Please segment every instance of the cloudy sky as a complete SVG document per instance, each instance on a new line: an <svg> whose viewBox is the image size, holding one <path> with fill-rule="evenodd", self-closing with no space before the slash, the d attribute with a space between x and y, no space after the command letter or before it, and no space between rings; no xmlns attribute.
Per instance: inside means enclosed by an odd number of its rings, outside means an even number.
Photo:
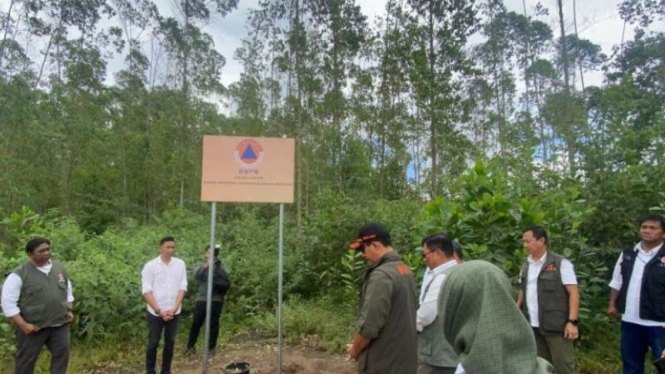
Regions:
<svg viewBox="0 0 665 374"><path fill-rule="evenodd" d="M620 0L577 0L578 29L580 37L588 39L601 46L605 54L610 55L614 45L620 44L624 25L619 16L617 6ZM241 40L247 33L245 23L250 9L257 7L259 0L240 0L238 8L224 18L217 17L204 27L205 31L213 37L217 50L226 58L227 63L222 72L221 80L226 86L238 80L243 67L233 59L234 51L240 46ZM385 14L385 0L356 0L364 13L368 16L370 24L374 24L373 20L376 16ZM555 35L559 33L556 18L556 0L541 0L542 5L550 9L550 16L542 21L549 22L555 31ZM573 32L572 16L573 0L564 0L564 15L567 20L567 32ZM123 56L116 56L109 64L107 77L110 83L113 79L113 73L121 68L123 63ZM174 7L171 0L155 0L161 14L167 16L174 13ZM602 83L602 74L598 72L585 75L585 79L589 85L598 85ZM523 13L522 0L503 0L508 9ZM525 0L528 12L533 15L533 9L539 1L535 0ZM626 25L625 40L632 39L634 32L634 26ZM9 6L10 0L0 0L0 8L6 11ZM37 52L32 50L31 56ZM659 29L665 29L662 25Z"/></svg>
<svg viewBox="0 0 665 374"><path fill-rule="evenodd" d="M578 31L580 38L586 38L601 46L605 54L610 55L613 46L621 43L623 23L619 15L617 6L621 0L577 0L577 15ZM233 52L239 47L241 38L246 35L245 22L249 9L257 6L258 0L240 0L239 8L231 14L225 18L216 20L206 27L206 31L212 35L218 49L227 58L227 63L222 73L222 80L225 85L237 81L242 70L241 65L233 59ZM356 0L373 25L372 19L378 15L385 14L385 0ZM556 15L556 0L540 0L541 4L550 10L550 17L542 20L548 22L555 31L555 35L559 33ZM573 0L564 0L564 16L568 21L567 32L573 32L572 14ZM503 0L509 11L523 12L522 0ZM598 85L602 83L602 73L591 73L584 77L589 85ZM632 39L635 28L627 24L625 34L626 41ZM538 1L534 0L526 0L527 11L531 14ZM166 11L168 7L159 6ZM159 0L165 3L169 0Z"/></svg>

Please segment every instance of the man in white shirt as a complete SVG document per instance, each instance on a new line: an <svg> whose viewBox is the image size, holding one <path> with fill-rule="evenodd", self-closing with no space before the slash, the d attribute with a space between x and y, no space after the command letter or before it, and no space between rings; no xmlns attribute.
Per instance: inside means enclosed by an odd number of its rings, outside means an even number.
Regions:
<svg viewBox="0 0 665 374"><path fill-rule="evenodd" d="M1 304L4 315L15 323L17 346L15 374L33 374L36 362L42 348L45 344L51 353L50 374L65 374L67 370L70 350L70 324L73 320L73 298L71 282L65 269L57 262L51 260L51 244L48 239L36 237L30 240L25 247L30 260L15 269L7 276L2 289Z"/></svg>
<svg viewBox="0 0 665 374"><path fill-rule="evenodd" d="M160 240L158 257L145 264L142 273L142 294L147 303L147 315L149 331L149 337L146 352L146 374L155 374L157 351L162 332L164 330L164 343L161 374L170 374L173 355L179 315L181 311L181 304L187 289L186 267L184 261L174 257L176 246L174 237L165 237Z"/></svg>
<svg viewBox="0 0 665 374"><path fill-rule="evenodd" d="M417 311L416 327L418 332L418 347L420 359L419 374L454 374L459 360L452 347L443 334L442 322L438 317L438 297L446 276L456 264L453 243L445 234L439 233L427 237L422 240L422 257L430 273L423 284L420 301L420 305Z"/></svg>
<svg viewBox="0 0 665 374"><path fill-rule="evenodd" d="M573 341L578 338L579 293L575 274L572 263L563 257L548 251L548 239L546 230L540 226L531 226L523 230L523 245L530 255L523 263L520 275L520 290L518 296L517 303L529 321L533 329L537 347L538 356L552 363L557 374L572 374L574 370L574 350Z"/></svg>
<svg viewBox="0 0 665 374"><path fill-rule="evenodd" d="M650 214L640 220L639 234L641 241L633 247L626 248L617 261L610 286L611 289L607 315L614 320L619 312L623 313L621 327L621 350L623 365L623 374L644 374L644 356L650 347L655 360L665 348L665 286L662 281L665 277L665 251L663 244L665 237L665 217L658 214Z"/></svg>

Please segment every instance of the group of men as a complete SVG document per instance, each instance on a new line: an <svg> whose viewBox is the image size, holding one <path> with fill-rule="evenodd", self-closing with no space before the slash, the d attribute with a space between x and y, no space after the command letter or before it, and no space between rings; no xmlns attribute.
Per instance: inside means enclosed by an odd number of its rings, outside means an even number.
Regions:
<svg viewBox="0 0 665 374"><path fill-rule="evenodd" d="M359 374L442 374L463 373L466 356L445 335L440 313L440 296L445 289L447 277L463 262L461 247L442 232L422 239L422 258L427 267L419 297L411 270L394 250L388 230L378 222L361 227L352 248L360 252L369 264L361 292L355 333L347 348L349 358L357 361ZM51 242L44 238L34 238L25 245L29 260L12 271L6 278L2 288L1 303L3 314L15 324L17 348L15 374L32 374L41 348L45 345L51 353L51 374L65 374L69 358L69 326L74 319L74 300L71 281L64 267L51 259ZM622 312L621 335L621 352L624 374L644 374L644 355L650 348L655 358L665 354L665 217L651 213L640 220L639 229L640 242L623 250L614 269L607 313L612 319ZM523 229L522 242L529 255L523 263L520 275L520 289L516 301L532 328L538 355L552 364L557 374L574 372L573 341L578 339L579 292L573 265L569 260L550 251L547 231L538 225ZM148 341L146 352L146 373L155 374L158 346L163 333L164 343L161 374L170 374L177 328L187 287L186 264L175 256L176 242L172 236L159 241L159 256L146 263L142 272L142 294L147 303ZM192 351L205 318L208 268L214 265L210 350L215 349L224 297L230 285L228 273L217 257L219 252L206 247L205 261L197 270L196 275L199 291L187 348Z"/></svg>
<svg viewBox="0 0 665 374"><path fill-rule="evenodd" d="M51 259L51 242L44 238L34 238L27 243L26 250L29 260L8 274L2 288L1 300L2 312L15 324L17 348L15 366L15 374L33 374L38 356L44 345L51 353L50 374L66 374L70 350L70 325L74 320L74 300L70 278L64 267ZM156 374L157 349L164 334L164 341L161 368L161 374L170 374L178 323L188 283L185 262L175 256L176 240L169 236L161 239L158 247L159 255L145 264L141 274L142 294L147 304L148 340L146 351L146 374ZM213 266L212 289L209 350L215 352L219 330L219 321L225 297L231 283L228 271L218 258L219 252L218 245L211 251L209 245L205 250L205 262L196 269L195 279L199 287L187 348L188 353L193 352L201 328L206 318L208 273L209 267Z"/></svg>
<svg viewBox="0 0 665 374"><path fill-rule="evenodd" d="M462 251L458 244L441 232L422 239L421 254L427 268L418 298L414 277L409 268L394 250L388 230L379 223L369 223L359 229L356 240L350 247L360 252L369 264L361 292L355 333L347 348L349 358L358 362L358 374L443 374L464 373L465 357L445 335L439 309L444 301L439 299L445 288L446 279L463 261ZM639 243L623 250L615 266L610 287L610 299L607 313L612 319L622 312L621 335L621 354L624 374L645 374L644 356L650 348L654 359L665 356L665 216L650 213L639 221ZM566 258L549 250L549 242L546 230L539 225L523 229L522 243L529 255L523 262L519 278L519 290L516 302L532 329L537 355L551 363L556 374L574 373L574 341L579 338L579 310L580 296L573 264Z"/></svg>

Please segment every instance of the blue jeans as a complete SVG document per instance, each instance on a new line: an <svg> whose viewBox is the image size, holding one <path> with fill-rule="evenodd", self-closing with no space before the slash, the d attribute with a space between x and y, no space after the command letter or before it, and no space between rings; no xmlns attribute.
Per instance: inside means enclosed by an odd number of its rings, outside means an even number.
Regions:
<svg viewBox="0 0 665 374"><path fill-rule="evenodd" d="M657 326L644 326L632 323L622 321L621 328L621 352L623 364L623 374L645 374L645 369L644 365L645 359L645 355L650 347L651 348L654 359L659 358L665 348L665 327ZM659 374L665 374L665 371L660 371Z"/></svg>

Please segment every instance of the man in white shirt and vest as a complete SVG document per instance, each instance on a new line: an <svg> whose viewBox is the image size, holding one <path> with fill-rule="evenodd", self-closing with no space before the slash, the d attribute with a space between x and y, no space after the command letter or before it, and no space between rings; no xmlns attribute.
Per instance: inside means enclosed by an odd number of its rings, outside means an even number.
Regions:
<svg viewBox="0 0 665 374"><path fill-rule="evenodd" d="M161 239L159 243L159 256L148 262L144 267L142 273L142 294L147 304L147 315L149 331L146 353L146 374L156 374L156 365L157 351L163 330L164 332L164 346L163 350L161 374L170 374L179 317L181 310L181 304L187 289L186 267L184 261L174 257L176 246L175 238L169 236Z"/></svg>
<svg viewBox="0 0 665 374"><path fill-rule="evenodd" d="M573 265L569 260L548 250L548 239L546 230L540 226L532 226L523 230L523 245L530 255L523 263L520 275L520 289L517 302L532 326L536 342L538 356L552 363L557 374L572 374L574 370L574 350L573 341L578 338L578 325L579 303L580 297Z"/></svg>
<svg viewBox="0 0 665 374"><path fill-rule="evenodd" d="M441 320L438 316L438 297L445 279L456 264L453 242L443 233L438 233L427 237L422 240L422 257L430 273L429 277L424 281L420 301L420 305L417 311L416 327L418 332L418 349L420 361L419 374L454 374L459 362L459 358L443 333L443 325Z"/></svg>
<svg viewBox="0 0 665 374"><path fill-rule="evenodd" d="M640 219L639 234L641 241L634 246L624 249L617 261L610 286L610 298L607 313L613 320L619 312L623 313L621 325L621 352L623 364L623 374L644 374L645 355L650 347L655 360L665 348L665 270L665 217L658 214L650 214ZM658 372L664 374L665 370Z"/></svg>
<svg viewBox="0 0 665 374"><path fill-rule="evenodd" d="M33 374L36 362L42 348L45 344L51 354L50 374L65 374L67 370L70 350L70 324L73 320L73 301L72 286L67 273L63 266L51 259L51 244L48 239L36 237L30 240L25 247L30 260L15 269L7 276L2 289L1 303L3 312L17 326L16 335L17 345L15 374Z"/></svg>

